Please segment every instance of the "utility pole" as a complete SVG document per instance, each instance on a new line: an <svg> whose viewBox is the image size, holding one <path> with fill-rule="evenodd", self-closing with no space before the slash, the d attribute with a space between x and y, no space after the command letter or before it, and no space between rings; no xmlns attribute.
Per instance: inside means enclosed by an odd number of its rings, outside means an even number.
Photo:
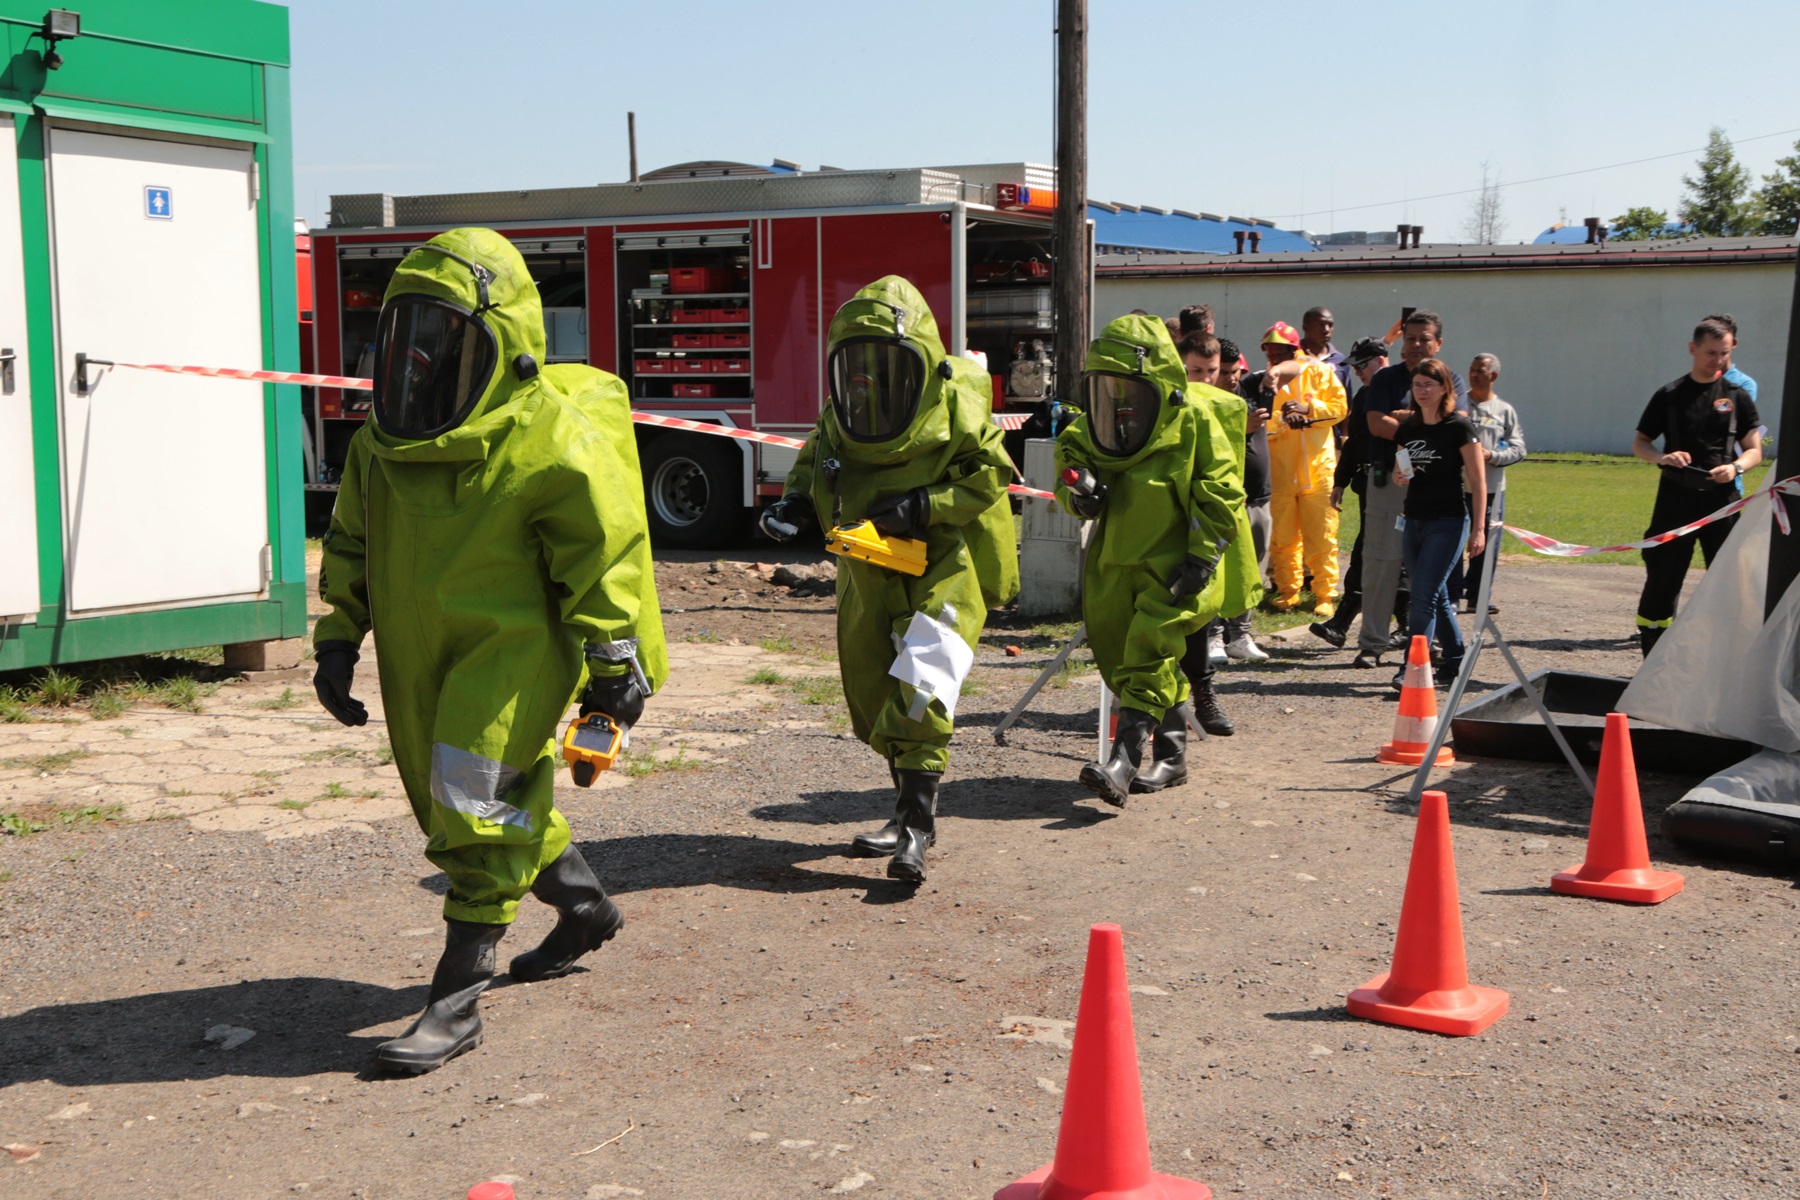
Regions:
<svg viewBox="0 0 1800 1200"><path fill-rule="evenodd" d="M629 174L630 181L636 183L640 181L639 175L635 121L635 111L628 111Z"/></svg>
<svg viewBox="0 0 1800 1200"><path fill-rule="evenodd" d="M1074 400L1090 334L1087 211L1087 0L1058 0L1056 126L1057 203L1054 224L1055 248L1053 306L1056 346L1054 370L1056 397L1066 402Z"/></svg>
<svg viewBox="0 0 1800 1200"><path fill-rule="evenodd" d="M1790 452L1789 437L1796 439L1793 445L1800 445L1800 254L1796 255L1794 301L1790 313L1782 404L1777 448L1782 461L1777 465L1781 474L1791 475L1800 464L1800 456ZM1773 611L1800 572L1800 530L1785 536L1777 523L1772 530L1768 559L1765 617ZM1787 499L1779 496L1773 499L1773 504L1786 505ZM1789 506L1788 512L1795 516L1793 507Z"/></svg>

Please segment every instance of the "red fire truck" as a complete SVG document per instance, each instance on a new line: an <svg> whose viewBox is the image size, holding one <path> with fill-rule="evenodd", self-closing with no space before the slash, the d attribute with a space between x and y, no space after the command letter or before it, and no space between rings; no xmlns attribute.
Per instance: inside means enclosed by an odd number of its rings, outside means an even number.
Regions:
<svg viewBox="0 0 1800 1200"><path fill-rule="evenodd" d="M824 339L832 315L857 289L886 274L903 274L925 293L950 350L985 354L998 411L1029 412L1043 403L1050 385L1053 169L1024 163L874 171L802 170L780 162L771 167L729 163L688 163L646 174L638 182L552 190L405 197L376 194L333 196L328 226L311 233L313 370L370 377L376 321L387 281L406 252L441 230L472 224L494 228L516 242L544 298L549 362L585 362L623 377L638 411L803 437L824 402ZM640 425L639 445L653 536L665 546L716 547L741 534L758 503L779 495L794 449ZM308 491L327 506L351 435L368 413L369 394L320 388L310 399Z"/></svg>

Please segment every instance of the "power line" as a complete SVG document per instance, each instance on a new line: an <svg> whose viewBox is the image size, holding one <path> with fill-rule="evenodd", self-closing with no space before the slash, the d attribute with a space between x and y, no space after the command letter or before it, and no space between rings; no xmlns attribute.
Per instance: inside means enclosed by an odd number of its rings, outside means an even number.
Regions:
<svg viewBox="0 0 1800 1200"><path fill-rule="evenodd" d="M1704 146L1617 163L1592 167L1516 181L1503 181L1494 187L1514 187L1635 165L1704 152L1708 148ZM1415 197L1408 197L1391 201L1348 206L1334 206L1334 213L1339 213L1402 205L1479 193L1487 189L1478 187ZM1796 128L1739 139L1729 139L1733 145L1800 133L1800 128ZM1288 213L1265 218L1275 220L1294 218L1304 219L1307 213Z"/></svg>

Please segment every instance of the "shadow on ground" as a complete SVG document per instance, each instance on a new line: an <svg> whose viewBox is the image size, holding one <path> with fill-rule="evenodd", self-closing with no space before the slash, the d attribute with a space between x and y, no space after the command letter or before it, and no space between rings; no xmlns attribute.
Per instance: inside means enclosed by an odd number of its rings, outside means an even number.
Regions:
<svg viewBox="0 0 1800 1200"><path fill-rule="evenodd" d="M49 1005L0 1019L0 1088L41 1078L74 1087L242 1076L289 1077L362 1070L382 1036L354 1036L354 1032L409 1017L424 1005L426 986L392 988L354 981L316 977L284 977L81 1003ZM219 1024L255 1030L256 1036L229 1051L204 1040L205 1031Z"/></svg>

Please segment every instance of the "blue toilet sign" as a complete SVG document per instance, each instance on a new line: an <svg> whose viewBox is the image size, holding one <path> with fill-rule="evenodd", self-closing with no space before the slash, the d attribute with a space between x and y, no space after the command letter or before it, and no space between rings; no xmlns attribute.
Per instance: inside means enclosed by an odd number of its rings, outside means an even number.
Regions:
<svg viewBox="0 0 1800 1200"><path fill-rule="evenodd" d="M172 189L166 186L146 185L144 189L144 214L147 219L172 220Z"/></svg>

